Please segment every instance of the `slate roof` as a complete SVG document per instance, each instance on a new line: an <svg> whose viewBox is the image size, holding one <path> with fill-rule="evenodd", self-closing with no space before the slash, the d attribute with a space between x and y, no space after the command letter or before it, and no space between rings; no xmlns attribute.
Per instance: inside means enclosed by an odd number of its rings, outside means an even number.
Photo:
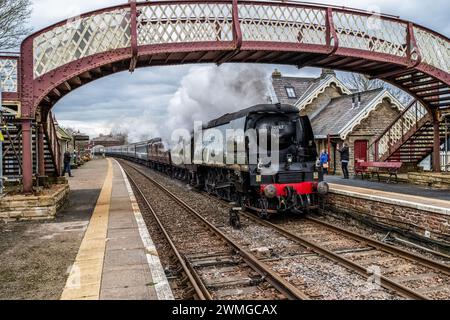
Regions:
<svg viewBox="0 0 450 320"><path fill-rule="evenodd" d="M361 92L361 105L356 108L352 108L352 103L353 95L346 95L332 99L329 104L313 117L311 121L315 136L338 135L345 126L354 120L359 113L370 105L370 104L383 90L382 88L369 91Z"/></svg>
<svg viewBox="0 0 450 320"><path fill-rule="evenodd" d="M72 136L65 130L61 127L58 126L57 129L57 135L59 139L63 140L70 141L72 140Z"/></svg>
<svg viewBox="0 0 450 320"><path fill-rule="evenodd" d="M320 82L321 78L310 78L288 77L281 76L277 77L272 77L272 85L279 102L282 104L288 104L293 105L297 102L299 98L303 96L306 91L314 84ZM296 94L296 98L289 98L286 91L286 87L290 87L294 88Z"/></svg>

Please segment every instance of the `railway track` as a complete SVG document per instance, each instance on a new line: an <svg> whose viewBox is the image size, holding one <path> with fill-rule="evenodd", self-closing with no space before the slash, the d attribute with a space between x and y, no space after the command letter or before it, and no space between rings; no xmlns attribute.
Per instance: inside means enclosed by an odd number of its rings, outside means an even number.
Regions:
<svg viewBox="0 0 450 320"><path fill-rule="evenodd" d="M378 288L367 290L366 285L367 276L357 275L352 271L346 270L329 259L312 251L307 247L294 242L270 228L258 226L257 230L253 230L255 237L260 237L255 243L259 243L256 248L250 245L243 240L248 233L236 233L228 224L228 215L221 214L216 210L209 211L197 204L205 201L205 196L197 193L186 193L186 190L178 190L178 195L182 197L189 194L201 197L203 201L198 201L184 198L184 202L188 202L202 213L202 218L208 221L244 250L252 253L254 257L265 265L267 270L275 274L278 279L283 279L284 283L302 293L302 299L356 299L362 297L368 299L399 299L403 297L394 291ZM169 179L160 175L153 178L142 172L144 167L130 164L140 175L144 175L154 185L172 194L176 193L167 182L164 186L154 180ZM257 248L264 246L268 240L278 244L274 253L268 255ZM224 208L229 208L229 205L213 198L211 200L219 203ZM257 225L253 222L246 222L247 226ZM328 288L326 294L322 288ZM320 261L309 261L312 259ZM316 268L317 264L321 265Z"/></svg>
<svg viewBox="0 0 450 320"><path fill-rule="evenodd" d="M145 175L135 167L121 161L122 166L146 208L156 222L161 232L164 236L183 271L182 273L190 284L186 290L192 292L192 298L201 299L308 299L309 297L285 280L250 253L237 244L204 218L186 203L159 183Z"/></svg>
<svg viewBox="0 0 450 320"><path fill-rule="evenodd" d="M297 221L293 220L274 226L284 232L299 238L332 253L339 259L344 259L363 268L378 268L381 280L416 293L418 298L427 299L450 299L450 266L425 257L344 229L312 217Z"/></svg>
<svg viewBox="0 0 450 320"><path fill-rule="evenodd" d="M241 212L241 218L247 219L242 223L247 225L252 224L261 226L274 231L292 242L299 246L294 254L303 256L314 255L324 257L352 271L365 278L371 278L382 287L410 299L448 299L450 295L450 270L448 266L398 248L337 227L312 218L291 221L282 225L278 225L262 220L247 212ZM222 219L217 215L207 214L206 218L224 231L224 215L219 215ZM276 254L266 258L265 263L273 269L277 269L276 261L285 259L280 254ZM221 204L226 208L229 208L229 204L205 194L200 195ZM321 298L319 294L310 293L309 298ZM294 282L296 286L301 287L303 292L308 292L307 288ZM389 268L389 262L397 262ZM383 267L383 263L387 263L387 267ZM373 273L368 275L368 271Z"/></svg>

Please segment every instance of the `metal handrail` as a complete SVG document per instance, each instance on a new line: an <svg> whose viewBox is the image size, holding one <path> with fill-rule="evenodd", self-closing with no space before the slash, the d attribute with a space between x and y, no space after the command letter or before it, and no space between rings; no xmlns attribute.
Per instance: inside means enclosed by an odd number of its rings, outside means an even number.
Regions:
<svg viewBox="0 0 450 320"><path fill-rule="evenodd" d="M49 149L50 147L52 155L54 158L55 170L58 176L61 174L61 157L60 150L57 137L57 125L56 125L54 120L53 115L50 110L48 115L47 126L47 134Z"/></svg>
<svg viewBox="0 0 450 320"><path fill-rule="evenodd" d="M377 138L369 147L369 154L373 154L372 155L375 161L379 160L386 152L390 152L391 147L394 143L404 139L405 135L415 126L415 129L418 130L418 124L423 118L429 116L427 112L420 114L418 108L423 106L417 100L413 100L391 123ZM386 134L388 137L388 149L380 153L380 145L381 140L386 138ZM410 117L405 121L410 112L414 107L414 116L413 120L415 125L405 128L405 124L411 121ZM401 132L393 132L394 128L398 127L400 121L400 128ZM396 135L398 138L396 139Z"/></svg>

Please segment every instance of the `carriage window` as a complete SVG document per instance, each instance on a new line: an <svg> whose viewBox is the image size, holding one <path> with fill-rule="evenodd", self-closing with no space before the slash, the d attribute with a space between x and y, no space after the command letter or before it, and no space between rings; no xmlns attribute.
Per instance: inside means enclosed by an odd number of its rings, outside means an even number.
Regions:
<svg viewBox="0 0 450 320"><path fill-rule="evenodd" d="M287 93L287 94L289 98L296 98L296 93L293 87L287 87L285 88Z"/></svg>

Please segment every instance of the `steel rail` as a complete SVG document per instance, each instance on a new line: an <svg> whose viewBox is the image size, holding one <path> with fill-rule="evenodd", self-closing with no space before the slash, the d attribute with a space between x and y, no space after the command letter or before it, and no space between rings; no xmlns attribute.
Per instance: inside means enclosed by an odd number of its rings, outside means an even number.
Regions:
<svg viewBox="0 0 450 320"><path fill-rule="evenodd" d="M276 230L288 238L309 248L313 251L330 259L355 271L359 274L367 278L369 277L366 268L336 253L291 232L282 227L256 217L252 214L245 212L241 212L242 215L253 221L265 226ZM399 293L404 297L409 298L423 300L430 300L427 296L423 295L388 278L380 274L380 282L381 286L387 289L390 289Z"/></svg>
<svg viewBox="0 0 450 320"><path fill-rule="evenodd" d="M367 278L369 277L366 268L344 257L315 243L289 231L282 227L257 217L250 213L241 211L241 215L259 224L275 230L291 240L309 248L316 253L332 260L350 269ZM378 250L387 252L394 255L402 257L409 261L421 264L450 276L450 267L422 256L411 253L401 249L344 229L332 225L313 218L306 218L312 221L323 225L348 236L354 240L363 241ZM419 293L405 286L380 274L381 286L399 293L404 297L409 298L423 300L431 300L428 296ZM134 167L130 165L135 170L171 194L176 198L179 198L163 186ZM222 202L228 204L227 202L211 195L201 192L202 195ZM183 200L179 199L185 206L189 207ZM199 218L204 219L201 215Z"/></svg>
<svg viewBox="0 0 450 320"><path fill-rule="evenodd" d="M179 262L184 272L188 278L197 296L201 300L212 300L212 296L197 276L193 274L178 250L174 244L170 236L165 229L153 208L144 195L142 191L138 186L134 179L125 171L128 178L143 200L145 204L151 213L157 224L171 248Z"/></svg>
<svg viewBox="0 0 450 320"><path fill-rule="evenodd" d="M446 265L417 254L412 253L397 247L379 241L356 233L339 227L312 217L307 217L306 219L314 222L321 225L352 238L366 243L378 250L387 252L391 254L396 255L413 262L418 262L421 264L433 269L438 270L443 273L450 276L450 267ZM450 259L450 257L443 254L442 256Z"/></svg>
<svg viewBox="0 0 450 320"><path fill-rule="evenodd" d="M280 276L268 266L260 261L252 254L237 244L202 216L194 209L190 207L187 203L182 200L161 184L131 165L127 165L131 168L144 177L164 192L171 198L193 215L238 252L249 266L261 275L273 286L280 292L284 294L288 298L292 300L310 300L310 298L304 293Z"/></svg>
<svg viewBox="0 0 450 320"><path fill-rule="evenodd" d="M291 240L311 249L311 250L348 268L367 278L369 277L366 268L350 260L343 257L338 254L319 245L293 233L282 227L255 216L249 212L241 211L240 214L253 221L267 227L275 230ZM380 275L381 285L383 287L397 292L407 298L410 298L424 300L430 300L430 298L414 291L384 276ZM417 255L404 251L406 255L410 255L410 261L417 262L413 258ZM227 203L225 201L202 192L203 195ZM449 268L434 261L431 261L432 264L436 263L441 267L447 268L447 272ZM417 256L419 260L427 260L425 257ZM376 240L367 239L368 244L372 240L376 244ZM366 241L364 236L360 236L362 241ZM387 250L388 253L395 254ZM434 267L426 265L434 269Z"/></svg>

